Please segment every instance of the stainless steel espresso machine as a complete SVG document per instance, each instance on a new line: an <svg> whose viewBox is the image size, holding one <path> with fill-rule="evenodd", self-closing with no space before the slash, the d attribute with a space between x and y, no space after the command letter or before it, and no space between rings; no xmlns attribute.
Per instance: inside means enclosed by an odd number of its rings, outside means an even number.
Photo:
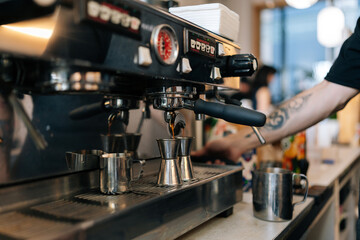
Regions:
<svg viewBox="0 0 360 240"><path fill-rule="evenodd" d="M99 165L68 169L65 159L66 153L81 150L102 149L101 134L124 133L129 119L129 110L138 109L142 102L164 112L164 121L173 126L177 121L177 109L193 110L199 120L205 114L232 122L256 127L265 124L265 115L238 106L204 101L204 94L208 89L227 88L234 89L239 88L240 76L249 76L257 69L257 60L250 54L240 54L240 48L232 42L182 19L142 2L126 0L31 0L0 1L0 223L0 239L11 239L173 239L217 215L230 210L242 198L241 167L194 164L194 180L178 186L160 186L155 183L161 159L147 160L144 169L144 176L133 183L130 192L117 195L105 195L99 192ZM134 170L141 166L134 162Z"/></svg>

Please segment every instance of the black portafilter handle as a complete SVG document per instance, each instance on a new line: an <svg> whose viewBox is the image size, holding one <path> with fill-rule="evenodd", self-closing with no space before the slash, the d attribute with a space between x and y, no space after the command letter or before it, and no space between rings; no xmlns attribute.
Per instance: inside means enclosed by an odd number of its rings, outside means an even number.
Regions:
<svg viewBox="0 0 360 240"><path fill-rule="evenodd" d="M211 102L207 102L199 99L194 102L194 109L193 109L196 114L205 114L213 117L220 118L229 122L239 124L251 126L260 127L264 125L266 121L266 116L262 113L249 109L238 106L218 103Z"/></svg>
<svg viewBox="0 0 360 240"><path fill-rule="evenodd" d="M70 119L75 120L80 120L95 116L105 111L104 105L103 101L99 101L101 102L98 102L82 106L71 111L69 114Z"/></svg>
<svg viewBox="0 0 360 240"><path fill-rule="evenodd" d="M246 76L250 76L256 71L258 67L258 63L256 58L254 55L250 54L236 54L238 55L226 56L222 57L217 63L216 65L220 68L220 72L222 77L233 77L238 76L242 77Z"/></svg>

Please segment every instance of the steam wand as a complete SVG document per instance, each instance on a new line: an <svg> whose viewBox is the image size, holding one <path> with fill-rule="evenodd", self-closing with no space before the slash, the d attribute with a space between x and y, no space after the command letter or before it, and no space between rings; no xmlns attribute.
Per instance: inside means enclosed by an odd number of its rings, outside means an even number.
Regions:
<svg viewBox="0 0 360 240"><path fill-rule="evenodd" d="M42 135L38 131L32 123L29 117L25 111L22 105L18 100L14 93L12 91L7 97L9 101L10 104L23 122L28 131L30 136L34 142L37 149L40 150L44 150L47 146L48 145L46 141Z"/></svg>

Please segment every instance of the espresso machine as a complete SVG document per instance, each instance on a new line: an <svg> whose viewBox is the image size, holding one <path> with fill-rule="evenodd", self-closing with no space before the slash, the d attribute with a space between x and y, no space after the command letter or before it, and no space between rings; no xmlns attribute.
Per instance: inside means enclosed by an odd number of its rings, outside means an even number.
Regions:
<svg viewBox="0 0 360 240"><path fill-rule="evenodd" d="M147 160L144 170L144 176L132 184L132 191L118 195L104 195L99 192L99 170L96 164L90 167L69 169L64 157L68 153L83 149L102 149L100 134L120 132L124 134L129 120L129 111L139 108L142 102L164 112L164 120L170 127L179 122L177 111L183 109L193 111L199 121L206 115L221 118L230 122L256 127L263 126L266 119L263 114L239 106L207 101L204 96L207 90L238 89L241 76L251 76L257 68L257 60L252 54L240 54L240 47L227 39L143 2L127 0L15 0L0 2L0 205L0 239L97 239L101 237L123 239L173 239L221 213L230 213L233 205L242 199L242 168L237 166L223 166L199 164L194 163L194 179L186 184L175 186L157 186L156 181L160 159ZM141 166L134 162L134 170Z"/></svg>

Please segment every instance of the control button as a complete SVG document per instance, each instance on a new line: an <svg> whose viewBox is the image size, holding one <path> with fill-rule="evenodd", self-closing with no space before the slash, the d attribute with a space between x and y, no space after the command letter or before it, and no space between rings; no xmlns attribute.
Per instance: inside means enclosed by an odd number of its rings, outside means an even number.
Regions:
<svg viewBox="0 0 360 240"><path fill-rule="evenodd" d="M108 7L104 5L103 4L100 8L100 19L105 21L109 21L110 19L111 13L111 9Z"/></svg>
<svg viewBox="0 0 360 240"><path fill-rule="evenodd" d="M100 10L100 4L97 2L93 1L89 1L87 5L88 16L89 15L91 17L96 17L94 18L98 17Z"/></svg>
<svg viewBox="0 0 360 240"><path fill-rule="evenodd" d="M182 58L181 67L181 72L184 73L189 73L193 70L192 69L190 65L189 59L187 58ZM179 72L180 72L180 63L179 63L176 70Z"/></svg>
<svg viewBox="0 0 360 240"><path fill-rule="evenodd" d="M121 20L121 24L124 28L128 28L130 25L131 21L131 17L127 14L123 14L123 16Z"/></svg>
<svg viewBox="0 0 360 240"><path fill-rule="evenodd" d="M218 43L218 56L225 56L226 54L224 47L222 43Z"/></svg>
<svg viewBox="0 0 360 240"><path fill-rule="evenodd" d="M196 41L196 49L199 50L200 50L201 44L200 42Z"/></svg>
<svg viewBox="0 0 360 240"><path fill-rule="evenodd" d="M210 78L213 79L217 79L217 80L222 78L220 73L220 69L217 67L213 67L212 71L211 72Z"/></svg>
<svg viewBox="0 0 360 240"><path fill-rule="evenodd" d="M138 52L138 59L137 63L141 66L149 66L152 62L151 54L150 53L150 49L146 47L140 46L139 45Z"/></svg>
<svg viewBox="0 0 360 240"><path fill-rule="evenodd" d="M196 46L196 41L193 39L191 39L190 42L191 48L195 48Z"/></svg>
<svg viewBox="0 0 360 240"><path fill-rule="evenodd" d="M131 23L130 28L136 31L139 30L140 25L141 23L140 19L139 19L135 17L131 17Z"/></svg>
<svg viewBox="0 0 360 240"><path fill-rule="evenodd" d="M120 24L121 20L123 14L120 12L116 10L112 10L111 17L111 22L114 24Z"/></svg>
<svg viewBox="0 0 360 240"><path fill-rule="evenodd" d="M253 69L253 71L256 71L258 67L257 59L253 59L252 63Z"/></svg>
<svg viewBox="0 0 360 240"><path fill-rule="evenodd" d="M206 52L209 53L210 53L210 45L206 45Z"/></svg>
<svg viewBox="0 0 360 240"><path fill-rule="evenodd" d="M210 52L213 56L215 53L215 48L216 47L212 46L210 48Z"/></svg>

